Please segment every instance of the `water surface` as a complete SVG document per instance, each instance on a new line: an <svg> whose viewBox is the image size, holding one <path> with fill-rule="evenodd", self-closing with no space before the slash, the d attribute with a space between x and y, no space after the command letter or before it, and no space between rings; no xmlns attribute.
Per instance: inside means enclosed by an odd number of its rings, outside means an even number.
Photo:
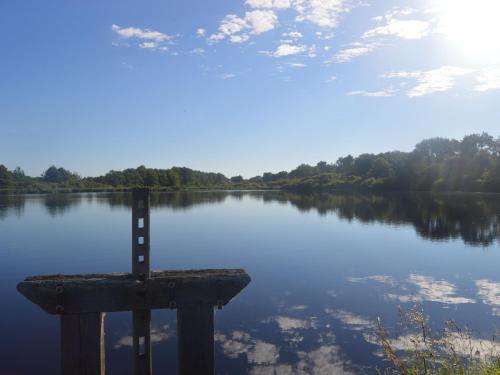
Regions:
<svg viewBox="0 0 500 375"><path fill-rule="evenodd" d="M416 304L428 314L436 328L449 319L471 326L478 336L489 337L500 322L500 196L480 194L402 194L380 195L320 194L300 195L275 192L202 192L198 193L153 193L151 201L151 260L153 269L244 268L253 280L240 295L222 310L216 312L216 373L299 374L371 373L384 365L374 333L376 319L380 316L392 336L397 337L397 307L410 308ZM119 272L130 270L130 196L126 194L64 194L66 195L0 196L0 291L2 298L0 326L0 374L57 374L59 367L59 323L57 317L48 315L16 292L15 285L29 275L64 273ZM107 374L131 374L131 313L113 313L106 316ZM176 373L175 312L167 310L153 311L153 373Z"/></svg>

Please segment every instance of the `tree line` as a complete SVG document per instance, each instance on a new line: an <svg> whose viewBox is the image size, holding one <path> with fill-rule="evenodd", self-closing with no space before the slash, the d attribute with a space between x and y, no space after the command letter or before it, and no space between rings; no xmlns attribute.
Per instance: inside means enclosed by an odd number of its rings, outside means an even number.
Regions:
<svg viewBox="0 0 500 375"><path fill-rule="evenodd" d="M240 189L267 188L303 191L351 190L356 189L407 191L477 191L500 192L500 138L496 138L486 133L468 135L461 140L441 138L431 138L418 143L411 152L394 151L376 154L362 154L356 157L348 155L332 163L321 161L315 165L303 164L292 170L275 173L267 172L261 176L245 179L241 176L227 177L220 173L203 172L183 167L175 167L168 169L156 169L143 166L117 171L112 170L102 176L81 178L78 174L59 167L51 166L39 177L26 176L20 167L10 170L0 163L0 190L5 191L37 192L58 189L78 190L123 189L140 186L169 190L221 188L228 189Z"/></svg>
<svg viewBox="0 0 500 375"><path fill-rule="evenodd" d="M360 189L406 191L477 191L500 192L500 140L486 133L467 135L461 141L444 138L431 138L418 143L411 152L394 151L376 154L362 154L356 157L350 155L340 158L334 163L320 162L314 166L304 164L289 172L266 173L261 177L266 184L297 191L338 190Z"/></svg>
<svg viewBox="0 0 500 375"><path fill-rule="evenodd" d="M96 190L124 190L134 187L150 187L154 189L167 189L178 190L186 188L197 189L204 189L217 187L226 188L237 186L243 182L243 178L239 176L228 178L220 173L207 173L183 167L175 167L168 169L154 169L143 166L117 171L112 170L102 176L81 178L77 173L71 172L61 167L51 166L38 177L32 177L26 176L22 169L18 167L10 172L4 165L0 165L0 190L34 192L50 191L59 189L75 191Z"/></svg>

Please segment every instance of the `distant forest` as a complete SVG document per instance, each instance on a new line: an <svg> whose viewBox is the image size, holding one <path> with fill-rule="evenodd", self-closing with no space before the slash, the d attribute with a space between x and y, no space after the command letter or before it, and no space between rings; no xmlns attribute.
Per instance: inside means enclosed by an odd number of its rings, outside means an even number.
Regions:
<svg viewBox="0 0 500 375"><path fill-rule="evenodd" d="M210 173L198 171L183 167L175 167L168 169L154 169L143 166L117 171L111 171L100 177L82 177L61 167L50 166L40 177L27 177L20 167L10 171L0 163L0 191L5 192L31 193L59 191L93 191L126 190L132 187L145 186L160 190L219 189L281 189L299 191L367 190L390 191L458 191L481 192L500 192L500 138L496 139L487 133L466 135L461 141L442 138L431 138L418 143L412 152L395 151L376 154L362 154L356 157L350 155L339 158L334 164L322 161L313 166L305 164L300 165L290 172L284 171L276 173L266 172L261 176L245 179L241 176L227 177L220 173Z"/></svg>

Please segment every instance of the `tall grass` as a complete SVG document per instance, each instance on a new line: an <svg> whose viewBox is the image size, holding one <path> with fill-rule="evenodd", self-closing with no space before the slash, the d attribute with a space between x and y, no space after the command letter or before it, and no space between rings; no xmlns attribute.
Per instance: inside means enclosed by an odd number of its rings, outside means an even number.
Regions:
<svg viewBox="0 0 500 375"><path fill-rule="evenodd" d="M380 319L377 326L377 337L388 365L382 370L378 370L379 374L389 375L394 374L415 375L500 375L500 344L497 340L497 333L490 339L481 339L474 336L473 331L467 328L461 328L452 321L446 322L443 328L435 332L430 328L428 317L420 310L415 308L409 311L400 310L400 324L403 334L397 338L390 338Z"/></svg>

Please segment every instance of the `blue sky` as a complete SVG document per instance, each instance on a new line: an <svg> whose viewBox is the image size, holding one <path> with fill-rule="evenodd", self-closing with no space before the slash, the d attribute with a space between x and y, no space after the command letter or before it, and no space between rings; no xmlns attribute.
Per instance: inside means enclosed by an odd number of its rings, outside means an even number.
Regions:
<svg viewBox="0 0 500 375"><path fill-rule="evenodd" d="M86 175L143 165L165 169L174 165L249 177L264 172L290 169L301 163L333 162L341 155L411 149L421 139L437 136L460 138L467 133L484 131L500 136L500 46L498 42L500 3L496 0L422 0L416 1L351 0L175 0L33 1L3 1L0 5L0 34L2 49L0 64L0 162L11 168L22 166L28 174L39 175L52 163Z"/></svg>

